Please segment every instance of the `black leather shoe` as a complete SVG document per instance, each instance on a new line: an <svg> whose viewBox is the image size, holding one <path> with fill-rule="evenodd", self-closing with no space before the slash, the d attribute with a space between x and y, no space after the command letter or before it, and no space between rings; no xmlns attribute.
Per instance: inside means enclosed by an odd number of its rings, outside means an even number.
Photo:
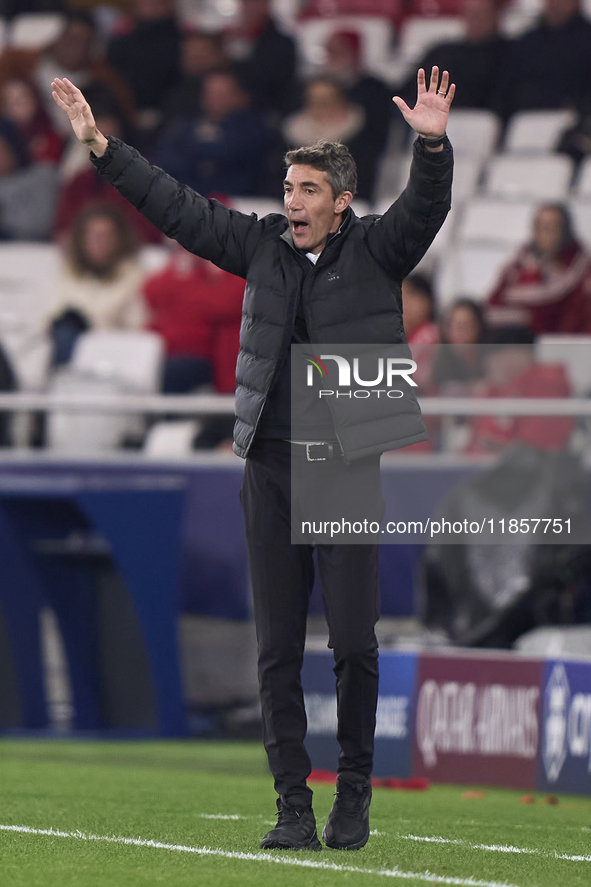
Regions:
<svg viewBox="0 0 591 887"><path fill-rule="evenodd" d="M337 779L337 784L334 803L322 835L323 839L327 846L333 849L350 850L358 850L367 843L369 836L369 807L372 795L371 780L352 774L340 774Z"/></svg>
<svg viewBox="0 0 591 887"><path fill-rule="evenodd" d="M285 798L281 797L277 800L278 814L278 821L277 826L266 834L260 844L261 849L321 850L322 846L317 836L315 816L311 807L300 808L292 806Z"/></svg>

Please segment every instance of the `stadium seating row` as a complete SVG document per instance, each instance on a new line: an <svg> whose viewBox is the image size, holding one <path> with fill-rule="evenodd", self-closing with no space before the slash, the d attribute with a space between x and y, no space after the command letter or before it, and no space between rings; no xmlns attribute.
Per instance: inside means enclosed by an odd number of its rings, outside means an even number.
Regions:
<svg viewBox="0 0 591 887"><path fill-rule="evenodd" d="M363 61L368 70L393 83L403 78L430 47L436 43L461 39L465 34L464 22L459 15L410 15L403 20L397 34L390 18L367 13L367 5L360 0L357 14L322 16L298 19L301 5L300 0L274 0L274 13L281 26L296 39L303 70L322 63L324 56L324 47L327 37L336 30L352 30L358 32L362 38ZM0 51L5 46L32 48L47 44L59 34L63 19L59 13L22 13L7 21L0 17ZM229 21L228 14L234 10L235 4L180 2L180 17L186 24L210 30L222 29ZM515 0L507 4L502 16L501 31L509 36L517 36L532 25L541 7L541 0ZM104 8L98 19L107 29L113 16L104 15ZM583 8L591 18L591 0L584 0Z"/></svg>

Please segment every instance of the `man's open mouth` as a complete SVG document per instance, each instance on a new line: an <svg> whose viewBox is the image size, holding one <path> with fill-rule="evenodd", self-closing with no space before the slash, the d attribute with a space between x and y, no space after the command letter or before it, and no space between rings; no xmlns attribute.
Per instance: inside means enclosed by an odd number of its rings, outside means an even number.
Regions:
<svg viewBox="0 0 591 887"><path fill-rule="evenodd" d="M308 227L308 223L304 221L298 220L294 220L296 221L292 221L292 229L294 234L301 233Z"/></svg>

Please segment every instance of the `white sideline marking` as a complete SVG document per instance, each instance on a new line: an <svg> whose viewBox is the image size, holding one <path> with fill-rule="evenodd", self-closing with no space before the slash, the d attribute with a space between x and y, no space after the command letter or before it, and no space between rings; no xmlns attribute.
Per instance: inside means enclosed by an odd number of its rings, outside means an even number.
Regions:
<svg viewBox="0 0 591 887"><path fill-rule="evenodd" d="M250 820L257 820L259 823L269 825L276 825L276 821L264 819L261 815L222 814L213 814L201 813L197 815L203 819L216 820L236 821L243 820L243 821Z"/></svg>
<svg viewBox="0 0 591 887"><path fill-rule="evenodd" d="M210 814L203 813L199 814L200 819L201 818L213 820L231 820L233 821L250 819L255 817L244 816L237 814Z"/></svg>
<svg viewBox="0 0 591 887"><path fill-rule="evenodd" d="M372 869L306 859L273 855L266 853L235 852L214 848L179 845L138 838L131 838L120 836L96 835L78 830L72 831L63 831L51 828L41 829L20 825L0 825L0 831L55 837L68 838L91 842L102 842L188 853L203 856L210 856L249 861L262 862L337 872L346 872L426 882L432 885L452 885L452 887L517 887L507 882L486 881L473 878L463 878L437 875L428 871L422 872L403 871L395 867L391 869Z"/></svg>
<svg viewBox="0 0 591 887"><path fill-rule="evenodd" d="M477 844L461 839L452 839L439 836L421 836L397 834L397 838L418 842L460 846L464 846L474 850L480 850L512 854L520 854L541 856L547 858L552 858L577 862L591 862L591 855L577 855L559 854L557 851L551 852L540 850L536 848L526 848L509 845L483 844Z"/></svg>
<svg viewBox="0 0 591 887"><path fill-rule="evenodd" d="M570 826L562 825L523 823L521 824L511 823L511 829L534 830L565 830L581 832L591 832L591 828L584 826ZM506 823L501 823L489 821L484 822L476 820L466 820L462 819L454 822L455 825L464 827L467 826L494 828L506 828ZM399 818L397 822L410 823L410 820L403 820Z"/></svg>

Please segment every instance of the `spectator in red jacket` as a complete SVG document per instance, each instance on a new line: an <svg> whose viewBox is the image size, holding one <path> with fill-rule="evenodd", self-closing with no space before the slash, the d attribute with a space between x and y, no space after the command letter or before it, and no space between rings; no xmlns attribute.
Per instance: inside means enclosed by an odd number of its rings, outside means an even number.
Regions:
<svg viewBox="0 0 591 887"><path fill-rule="evenodd" d="M541 207L536 214L532 241L522 248L506 269L488 301L487 319L492 325L521 324L530 327L536 335L547 333L591 333L591 256L574 235L569 214L565 207L559 204L548 204Z"/></svg>
<svg viewBox="0 0 591 887"><path fill-rule="evenodd" d="M572 394L570 384L564 367L559 364L544 364L536 362L533 348L534 336L528 328L515 326L498 329L495 334L497 344L485 346L485 379L473 389L474 396L494 398L568 398ZM479 416L472 419L472 436L465 452L473 454L499 452L511 444L522 443L546 452L559 452L567 446L574 426L573 419L568 417L512 416Z"/></svg>
<svg viewBox="0 0 591 887"><path fill-rule="evenodd" d="M149 310L148 327L157 332L164 338L167 350L163 387L164 393L185 393L211 381L218 392L233 392L235 387L235 370L239 344L239 334L244 286L243 280L186 251L178 246L164 270L151 278L144 284L144 298Z"/></svg>

